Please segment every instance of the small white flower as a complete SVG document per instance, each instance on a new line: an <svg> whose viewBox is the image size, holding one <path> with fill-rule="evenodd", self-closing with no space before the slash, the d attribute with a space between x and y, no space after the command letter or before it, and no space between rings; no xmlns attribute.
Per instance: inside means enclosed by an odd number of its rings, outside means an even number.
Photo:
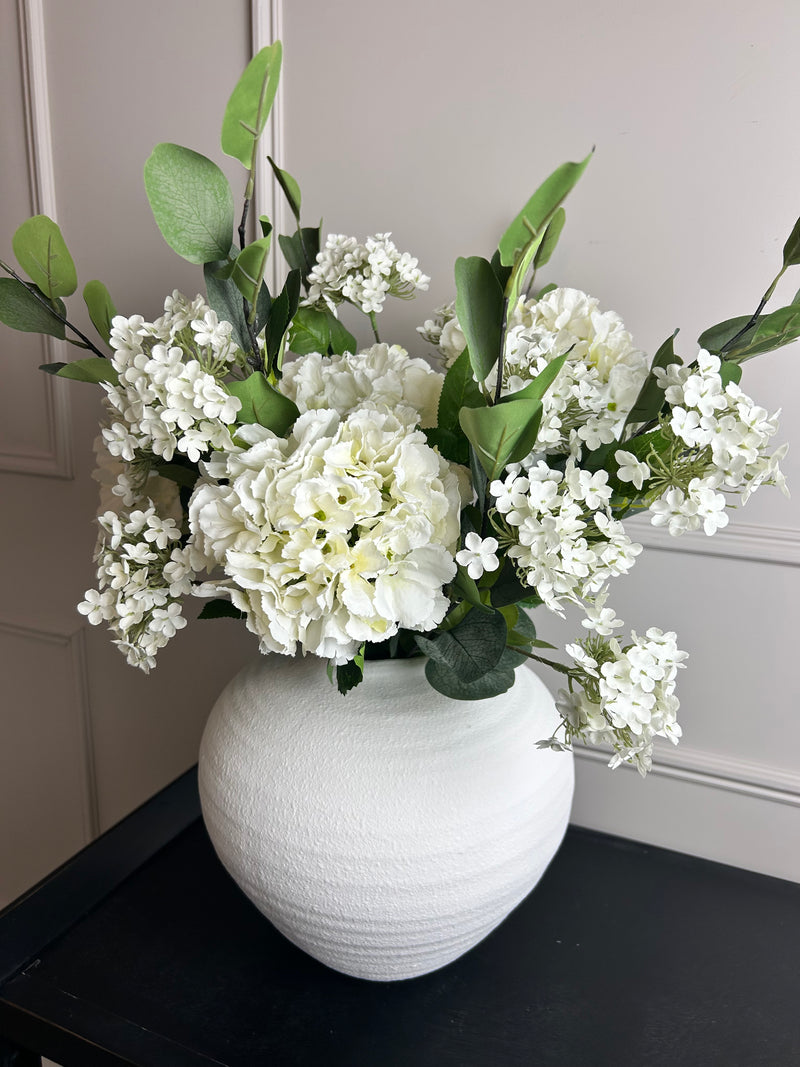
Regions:
<svg viewBox="0 0 800 1067"><path fill-rule="evenodd" d="M492 536L482 539L477 533L468 532L464 541L465 547L456 553L456 562L467 569L468 575L473 579L477 580L486 572L496 571L500 565L496 552L498 548L498 540Z"/></svg>
<svg viewBox="0 0 800 1067"><path fill-rule="evenodd" d="M617 478L624 482L631 482L637 490L642 490L643 484L650 476L651 472L648 464L639 461L634 454L624 450L616 450L614 457L618 465Z"/></svg>

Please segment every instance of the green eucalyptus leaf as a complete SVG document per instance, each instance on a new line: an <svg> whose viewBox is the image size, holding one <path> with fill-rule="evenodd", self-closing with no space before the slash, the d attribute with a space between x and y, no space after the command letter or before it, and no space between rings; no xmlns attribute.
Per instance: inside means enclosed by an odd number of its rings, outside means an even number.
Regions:
<svg viewBox="0 0 800 1067"><path fill-rule="evenodd" d="M556 247L566 220L565 210L559 206L552 216L546 228L540 244L535 254L533 264L535 271L547 264L551 258Z"/></svg>
<svg viewBox="0 0 800 1067"><path fill-rule="evenodd" d="M444 695L457 700L477 700L488 699L506 692L513 686L515 679L514 669L520 658L516 653L506 649L496 665L477 679L470 681L465 680L458 672L451 669L444 664L430 658L425 668L426 679L433 688Z"/></svg>
<svg viewBox="0 0 800 1067"><path fill-rule="evenodd" d="M420 634L415 635L416 642L421 651L432 660L445 666L467 682L476 680L494 667L499 661L505 648L507 629L505 620L500 612L492 610L488 612L470 610L459 624L433 638Z"/></svg>
<svg viewBox="0 0 800 1067"><path fill-rule="evenodd" d="M474 579L470 577L467 571L463 566L459 564L456 576L451 584L451 588L464 600L479 610L485 612L492 612L492 607L484 603L481 599L480 591Z"/></svg>
<svg viewBox="0 0 800 1067"><path fill-rule="evenodd" d="M719 372L723 387L724 388L729 382L740 383L742 375L742 369L739 364L726 360L722 360Z"/></svg>
<svg viewBox="0 0 800 1067"><path fill-rule="evenodd" d="M179 145L163 143L156 146L145 164L144 173L146 191L155 220L167 244L182 257L192 263L203 264L227 259L232 243L234 219L233 196L227 179L218 166L205 156Z"/></svg>
<svg viewBox="0 0 800 1067"><path fill-rule="evenodd" d="M212 599L207 602L197 616L198 619L208 619L227 618L242 619L245 617L243 612L236 608L230 601L223 599Z"/></svg>
<svg viewBox="0 0 800 1067"><path fill-rule="evenodd" d="M257 423L271 430L278 436L285 436L299 415L299 410L293 402L270 385L262 373L257 371L248 376L245 380L226 383L227 390L242 401L242 408L237 415L237 422L241 424Z"/></svg>
<svg viewBox="0 0 800 1067"><path fill-rule="evenodd" d="M110 360L100 357L91 357L85 359L72 361L59 366L57 376L68 379L96 384L103 382L109 382L113 384L118 384L118 373ZM45 364L42 369L48 369L55 364Z"/></svg>
<svg viewBox="0 0 800 1067"><path fill-rule="evenodd" d="M784 269L790 266L800 264L800 219L798 219L791 233L784 246L783 253L783 263Z"/></svg>
<svg viewBox="0 0 800 1067"><path fill-rule="evenodd" d="M549 283L538 290L535 295L536 300L540 300L549 293L557 289L558 285L554 283Z"/></svg>
<svg viewBox="0 0 800 1067"><path fill-rule="evenodd" d="M491 265L501 289L505 291L512 269L510 266L504 266L501 262L500 253L497 249L493 255L491 261Z"/></svg>
<svg viewBox="0 0 800 1067"><path fill-rule="evenodd" d="M105 286L98 280L92 280L86 284L82 293L92 322L97 332L105 342L109 342L111 333L111 326L112 320L117 313L113 302Z"/></svg>
<svg viewBox="0 0 800 1067"><path fill-rule="evenodd" d="M465 466L469 464L470 458L470 450L468 441L460 429L449 429L441 427L426 427L421 431L425 434L429 446L437 449L442 456L451 462L460 464Z"/></svg>
<svg viewBox="0 0 800 1067"><path fill-rule="evenodd" d="M751 321L752 316L744 315L721 322L707 329L699 336L698 341L699 346L712 354L719 355L730 341L739 334ZM743 344L756 326L755 321L750 330L743 334L741 340Z"/></svg>
<svg viewBox="0 0 800 1067"><path fill-rule="evenodd" d="M337 687L340 694L345 695L363 681L365 648L363 644L353 659L342 665L336 665L336 675Z"/></svg>
<svg viewBox="0 0 800 1067"><path fill-rule="evenodd" d="M522 399L541 400L560 372L569 354L569 350L555 358L528 384L516 392L501 397L500 404L512 402Z"/></svg>
<svg viewBox="0 0 800 1067"><path fill-rule="evenodd" d="M659 385L654 371L658 368L664 368L668 365L681 362L674 352L674 339L678 332L676 329L671 336L661 345L653 359L649 372L641 388L637 398L626 419L625 427L638 423L646 423L657 417L665 402L665 392Z"/></svg>
<svg viewBox="0 0 800 1067"><path fill-rule="evenodd" d="M504 295L491 264L480 256L465 258L460 256L455 262L455 277L457 290L456 309L459 324L467 341L469 356L477 380L483 383L497 361L500 351L504 309Z"/></svg>
<svg viewBox="0 0 800 1067"><path fill-rule="evenodd" d="M438 406L438 427L445 430L457 430L459 426L459 413L462 407L474 407L483 406L484 400L473 374L468 350L465 349L448 370L443 383Z"/></svg>
<svg viewBox="0 0 800 1067"><path fill-rule="evenodd" d="M270 367L279 362L286 336L294 316L298 309L300 294L300 271L292 270L288 274L283 288L272 303L266 330L266 344Z"/></svg>
<svg viewBox="0 0 800 1067"><path fill-rule="evenodd" d="M252 172L255 162L256 148L267 121L279 83L282 55L282 44L277 41L258 52L249 63L236 85L227 103L221 133L221 147L226 154L237 159Z"/></svg>
<svg viewBox="0 0 800 1067"><path fill-rule="evenodd" d="M520 461L533 450L538 433L542 415L542 402L534 399L512 399L507 403L481 408L462 408L459 415L461 427L472 445L489 481L498 477L507 464Z"/></svg>
<svg viewBox="0 0 800 1067"><path fill-rule="evenodd" d="M272 300L270 292L265 282L262 282L256 302L255 311L255 319L253 325L253 333L258 337L266 326L270 316Z"/></svg>
<svg viewBox="0 0 800 1067"><path fill-rule="evenodd" d="M250 348L241 294L232 279L220 277L213 269L214 264L207 264L204 269L204 274L208 303L220 319L231 323L233 328L232 337L242 351L247 352Z"/></svg>
<svg viewBox="0 0 800 1067"><path fill-rule="evenodd" d="M237 257L231 277L239 291L251 306L251 322L255 321L255 307L258 294L261 288L268 260L271 242L271 235L267 235L246 246Z"/></svg>
<svg viewBox="0 0 800 1067"><path fill-rule="evenodd" d="M35 286L41 300L21 282L13 278L0 278L0 320L6 325L19 331L45 334L61 339L65 339L65 325L50 311L48 298ZM66 316L66 308L61 300L55 299L60 315Z"/></svg>
<svg viewBox="0 0 800 1067"><path fill-rule="evenodd" d="M72 295L77 287L77 276L75 266L58 225L46 215L37 215L26 220L16 231L12 240L12 247L19 263L37 287L50 299Z"/></svg>
<svg viewBox="0 0 800 1067"><path fill-rule="evenodd" d="M287 342L287 346L290 351L298 355L304 355L312 353L326 354L330 343L330 321L328 315L325 311L312 307L307 306L299 308L292 321Z"/></svg>
<svg viewBox="0 0 800 1067"><path fill-rule="evenodd" d="M305 277L314 265L320 246L321 235L319 227L303 227L290 236L286 235L279 235L279 244L284 257L290 268L300 270Z"/></svg>
<svg viewBox="0 0 800 1067"><path fill-rule="evenodd" d="M275 176L286 198L292 212L299 225L300 219L301 195L300 189L298 183L287 171L280 168L269 155L268 160Z"/></svg>
<svg viewBox="0 0 800 1067"><path fill-rule="evenodd" d="M538 234L577 183L587 166L592 154L591 152L581 163L566 163L557 168L534 193L509 226L499 244L500 259L503 265L513 267L519 256L528 245L533 235Z"/></svg>
<svg viewBox="0 0 800 1067"><path fill-rule="evenodd" d="M336 317L330 309L325 312L328 316L330 329L330 346L335 354L355 353L357 347L357 343L355 338L342 324Z"/></svg>
<svg viewBox="0 0 800 1067"><path fill-rule="evenodd" d="M800 337L800 304L792 304L759 317L754 328L745 334L731 346L723 349L728 360L740 363L759 355L781 348Z"/></svg>

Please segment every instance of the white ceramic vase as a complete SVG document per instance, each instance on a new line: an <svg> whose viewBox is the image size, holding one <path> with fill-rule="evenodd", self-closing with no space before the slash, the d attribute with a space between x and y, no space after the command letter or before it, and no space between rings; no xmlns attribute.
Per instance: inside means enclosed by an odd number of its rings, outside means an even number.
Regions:
<svg viewBox="0 0 800 1067"><path fill-rule="evenodd" d="M443 967L483 939L532 890L557 850L566 829L573 791L573 755L536 748L536 741L552 734L558 716L544 684L527 667L519 667L514 688L502 696L469 703L442 697L425 682L423 659L368 662L364 682L344 697L331 685L318 658L259 657L229 682L212 711L200 746L199 779L203 816L217 855L242 890L287 938L323 963L346 974L376 980L405 979Z"/></svg>

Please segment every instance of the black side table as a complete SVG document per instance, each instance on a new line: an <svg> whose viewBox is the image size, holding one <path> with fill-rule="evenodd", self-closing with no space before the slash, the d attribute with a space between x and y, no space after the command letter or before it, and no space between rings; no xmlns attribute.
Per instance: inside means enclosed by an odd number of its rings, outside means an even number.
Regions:
<svg viewBox="0 0 800 1067"><path fill-rule="evenodd" d="M143 1067L301 1067L677 1067L747 1067L800 1065L800 886L581 829L573 829L535 892L485 941L460 960L429 976L398 983L371 983L342 976L322 966L286 942L241 894L219 865L200 822L195 773L187 773L0 915L0 1067L28 1067L45 1055L68 1067L134 1064Z"/></svg>

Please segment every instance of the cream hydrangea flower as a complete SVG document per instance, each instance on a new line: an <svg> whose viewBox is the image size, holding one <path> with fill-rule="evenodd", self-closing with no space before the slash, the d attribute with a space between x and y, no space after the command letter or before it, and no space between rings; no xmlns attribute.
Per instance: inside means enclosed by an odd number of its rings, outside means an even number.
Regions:
<svg viewBox="0 0 800 1067"><path fill-rule="evenodd" d="M236 436L241 445L219 454L204 466L210 479L195 490L189 505L193 565L211 572L220 567L225 575L204 585L204 595L226 595L246 616L246 624L260 639L260 649L289 655L309 652L344 664L364 641L382 642L403 628L425 632L441 622L450 604L442 589L455 575L461 501L458 476L449 463L427 445L423 434L385 410L361 409L342 418L334 411L309 410L300 416L287 440L257 425L242 427Z"/></svg>
<svg viewBox="0 0 800 1067"><path fill-rule="evenodd" d="M313 353L292 361L285 366L280 390L296 403L301 413L310 410L334 410L342 417L358 409L386 407L402 422L427 427L436 425L439 398L444 376L435 371L422 359L410 357L402 346L379 343L359 353L328 356Z"/></svg>

